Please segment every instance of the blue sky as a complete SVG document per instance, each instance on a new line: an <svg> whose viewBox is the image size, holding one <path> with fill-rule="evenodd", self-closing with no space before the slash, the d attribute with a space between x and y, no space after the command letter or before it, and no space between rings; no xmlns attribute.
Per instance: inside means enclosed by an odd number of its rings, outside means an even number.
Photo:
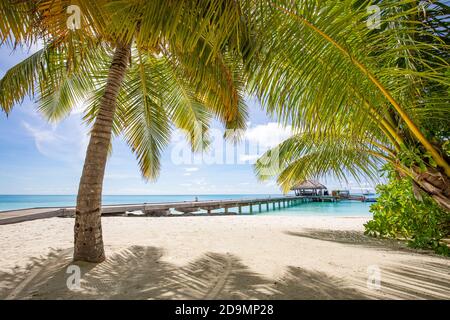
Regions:
<svg viewBox="0 0 450 320"><path fill-rule="evenodd" d="M202 162L198 155L194 160L190 154L180 159L179 149L186 146L180 133L175 133L169 146L162 156L162 168L160 178L155 182L146 182L141 178L137 162L126 144L119 137L113 141L113 154L109 159L105 175L104 194L117 195L144 194L271 194L281 192L274 181L258 182L253 173L252 164L257 155L290 135L290 129L281 127L272 119L267 116L256 100L247 99L250 111L249 128L245 135L245 140L232 152L227 152L231 145L226 145L221 138L223 130L220 124L215 122L212 127L216 138L213 144L214 153L206 154ZM56 124L49 124L41 117L32 101L26 98L21 105L17 105L9 117L0 112L0 194L76 194L81 173L85 150L88 142L88 129L81 119L82 115L81 109L77 108L69 117ZM12 53L10 49L0 47L0 76L4 75L7 70L29 54L18 49ZM359 189L359 185L351 180L349 186L343 185L331 178L322 180L331 188L344 187Z"/></svg>

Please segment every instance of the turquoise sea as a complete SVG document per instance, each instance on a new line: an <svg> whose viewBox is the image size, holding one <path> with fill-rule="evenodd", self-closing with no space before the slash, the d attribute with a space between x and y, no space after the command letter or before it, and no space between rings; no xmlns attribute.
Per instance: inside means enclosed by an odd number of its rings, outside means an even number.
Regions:
<svg viewBox="0 0 450 320"><path fill-rule="evenodd" d="M284 208L273 210L271 205L268 212L265 205L262 206L262 211L260 214L257 206L253 207L253 214L270 215L293 215L316 216L370 216L369 208L371 204L355 201L342 201L334 203L305 203L294 207ZM276 197L281 195L277 194L262 194L256 195L240 194L232 195L228 194L226 195L138 195L105 195L103 198L103 204L132 204L145 203L166 202L193 201L196 197L200 200L234 199ZM57 207L74 206L76 201L76 195L0 195L0 211L39 207ZM243 212L248 213L248 208L244 207Z"/></svg>

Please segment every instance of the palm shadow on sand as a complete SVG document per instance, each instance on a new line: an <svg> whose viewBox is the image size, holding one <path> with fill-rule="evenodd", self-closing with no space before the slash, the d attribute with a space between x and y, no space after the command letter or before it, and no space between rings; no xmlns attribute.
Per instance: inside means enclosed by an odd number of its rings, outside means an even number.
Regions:
<svg viewBox="0 0 450 320"><path fill-rule="evenodd" d="M390 250L402 252L416 252L418 251L407 247L405 243L397 240L377 238L366 235L361 231L347 230L331 230L325 229L303 228L300 232L290 231L284 231L287 235L318 240L350 245L355 246L360 246L371 249Z"/></svg>
<svg viewBox="0 0 450 320"><path fill-rule="evenodd" d="M323 273L294 267L287 267L284 275L278 279L269 279L253 272L235 256L228 254L209 253L182 267L162 261L163 250L153 247L133 246L111 256L102 264L75 263L71 262L71 250L63 250L52 252L48 256L32 260L26 270L9 273L0 273L0 299L7 299L366 299L377 298L377 294L371 294L350 286L343 280ZM69 290L66 284L70 274L66 273L68 266L77 264L81 270L81 290ZM435 291L448 284L443 282L436 284ZM436 272L442 272L442 266L435 265ZM409 270L396 270L392 271L406 274ZM389 290L403 289L393 287ZM428 295L435 298L440 296Z"/></svg>
<svg viewBox="0 0 450 320"><path fill-rule="evenodd" d="M450 272L449 263L429 262L423 262L409 259L405 261L381 267L381 273L382 277L381 284L382 289L386 297L398 299L450 299ZM430 250L420 250L407 247L405 243L397 240L376 238L365 235L359 231L348 231L306 228L299 232L286 231L285 234L302 238L303 237L316 240L337 243L352 246L358 246L373 250L380 250L389 251L405 255L405 257L412 253L426 255L436 255ZM444 261L448 261L448 258L440 257Z"/></svg>
<svg viewBox="0 0 450 320"><path fill-rule="evenodd" d="M322 273L289 267L282 278L276 280L268 279L253 272L236 257L228 254L209 253L183 267L173 265L160 260L163 254L162 249L151 247L133 246L109 257L105 262L97 265L85 263L71 263L71 253L66 250L53 252L47 256L39 259L33 259L26 270L9 273L0 273L0 299L177 299L368 299L366 295L348 287L340 280ZM66 283L70 274L66 273L68 267L74 264L78 265L82 271L81 290L70 291Z"/></svg>

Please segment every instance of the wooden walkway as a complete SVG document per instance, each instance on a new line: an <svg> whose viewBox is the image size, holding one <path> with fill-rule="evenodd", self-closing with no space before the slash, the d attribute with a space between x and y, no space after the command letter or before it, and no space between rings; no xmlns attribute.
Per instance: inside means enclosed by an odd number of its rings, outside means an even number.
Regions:
<svg viewBox="0 0 450 320"><path fill-rule="evenodd" d="M31 209L26 209L0 212L0 225L8 224L17 223L25 221L29 221L39 219L49 218L59 216L63 213L62 209L58 208L29 208Z"/></svg>
<svg viewBox="0 0 450 320"><path fill-rule="evenodd" d="M305 202L316 201L336 201L336 197L326 196L316 196L312 197L304 196L288 196L284 197L277 197L246 199L217 200L155 203L115 205L107 205L102 207L102 215L106 216L117 215L161 216L167 216L176 211L186 215L203 210L208 214L213 214L213 210L223 210L222 214L230 214L229 209L236 208L238 214L242 214L242 207L249 207L249 213L259 212L279 209L298 205ZM75 207L67 207L63 208L35 208L0 212L0 225L60 216L73 216L75 212Z"/></svg>

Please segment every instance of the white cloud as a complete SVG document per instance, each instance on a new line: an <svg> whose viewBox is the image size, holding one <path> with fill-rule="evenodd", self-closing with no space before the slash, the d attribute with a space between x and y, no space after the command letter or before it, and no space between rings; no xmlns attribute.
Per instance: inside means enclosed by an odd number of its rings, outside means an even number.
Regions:
<svg viewBox="0 0 450 320"><path fill-rule="evenodd" d="M185 168L185 171L188 172L195 172L199 170L199 168L197 167L192 167L188 168Z"/></svg>
<svg viewBox="0 0 450 320"><path fill-rule="evenodd" d="M239 160L243 162L255 163L256 161L261 155L255 154L243 154L239 155Z"/></svg>
<svg viewBox="0 0 450 320"><path fill-rule="evenodd" d="M27 131L28 131L32 134L35 139L37 143L48 141L53 141L57 139L58 137L54 134L53 130L49 131L51 130L39 129L34 127L28 123L24 121L23 124Z"/></svg>
<svg viewBox="0 0 450 320"><path fill-rule="evenodd" d="M47 156L51 153L47 146L49 145L58 144L62 142L63 138L57 135L53 129L51 130L39 128L35 127L24 121L23 125L28 132L33 136L35 143L36 147L40 153Z"/></svg>
<svg viewBox="0 0 450 320"><path fill-rule="evenodd" d="M79 121L74 119L75 122L69 120L57 125L50 125L46 124L42 125L34 125L23 120L22 124L26 130L34 139L35 145L38 151L43 155L49 158L55 159L68 162L78 162L84 159L88 141L87 129Z"/></svg>
<svg viewBox="0 0 450 320"><path fill-rule="evenodd" d="M261 148L266 149L272 148L276 146L284 140L288 138L293 135L293 132L291 126L284 127L279 124L275 122L270 122L264 125L258 125L254 127L248 129L245 134L245 138L251 143L257 143Z"/></svg>
<svg viewBox="0 0 450 320"><path fill-rule="evenodd" d="M242 163L254 164L258 158L260 158L267 150L276 146L283 141L293 135L292 127L288 126L285 127L275 122L270 122L264 125L259 125L249 128L245 133L245 138L248 143L248 149L238 155L238 160Z"/></svg>
<svg viewBox="0 0 450 320"><path fill-rule="evenodd" d="M71 113L71 114L75 115L83 113L87 105L87 102L85 101L83 101L78 103L72 108Z"/></svg>

